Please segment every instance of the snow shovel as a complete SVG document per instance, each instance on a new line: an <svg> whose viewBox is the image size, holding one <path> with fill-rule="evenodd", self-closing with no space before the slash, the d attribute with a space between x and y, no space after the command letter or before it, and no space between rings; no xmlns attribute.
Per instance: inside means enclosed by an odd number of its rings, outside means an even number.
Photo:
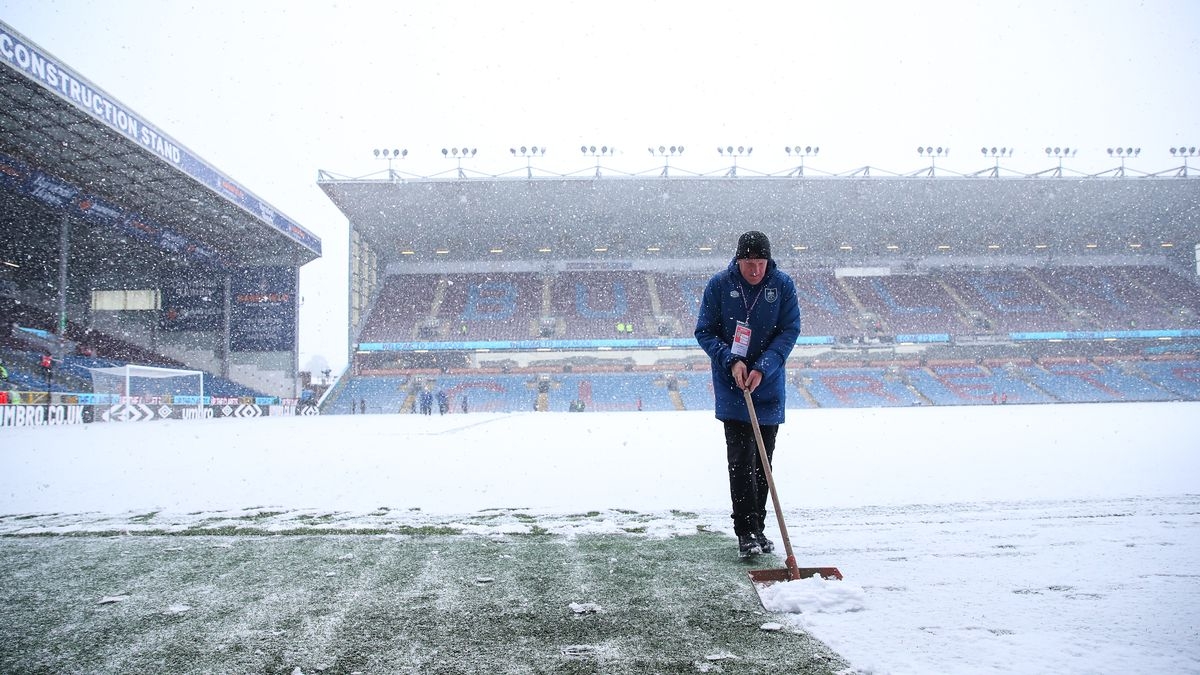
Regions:
<svg viewBox="0 0 1200 675"><path fill-rule="evenodd" d="M744 395L758 449L759 462L767 481L782 540L786 554L785 568L756 570L749 571L748 575L757 592L761 589L778 582L792 581L817 576L827 579L843 579L842 575L836 567L798 567L790 541L773 477L757 417L749 390L743 390Z"/></svg>

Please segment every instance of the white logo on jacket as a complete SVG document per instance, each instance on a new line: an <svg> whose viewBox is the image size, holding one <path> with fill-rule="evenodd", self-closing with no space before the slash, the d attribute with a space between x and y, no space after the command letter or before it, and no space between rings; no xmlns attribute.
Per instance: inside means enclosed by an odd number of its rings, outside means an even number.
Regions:
<svg viewBox="0 0 1200 675"><path fill-rule="evenodd" d="M777 288L766 288L764 294L764 299L769 303L774 303L778 300L779 293Z"/></svg>

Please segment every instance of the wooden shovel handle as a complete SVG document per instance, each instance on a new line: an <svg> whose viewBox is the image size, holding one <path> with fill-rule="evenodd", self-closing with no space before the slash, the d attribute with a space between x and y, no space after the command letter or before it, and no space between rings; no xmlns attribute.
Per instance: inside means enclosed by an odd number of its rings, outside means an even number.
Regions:
<svg viewBox="0 0 1200 675"><path fill-rule="evenodd" d="M786 554L786 565L792 580L800 579L800 575L783 516L768 457L750 391L743 388L743 392L758 450L760 464L767 482Z"/></svg>

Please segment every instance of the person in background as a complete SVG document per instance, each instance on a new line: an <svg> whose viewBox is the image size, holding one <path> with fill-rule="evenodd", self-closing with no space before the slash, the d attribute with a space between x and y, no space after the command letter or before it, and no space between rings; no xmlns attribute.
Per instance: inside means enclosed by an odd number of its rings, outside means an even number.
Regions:
<svg viewBox="0 0 1200 675"><path fill-rule="evenodd" d="M743 392L750 391L768 460L772 461L779 424L784 423L786 396L786 363L802 328L794 281L772 260L769 238L760 231L749 231L740 236L734 258L726 268L709 279L702 297L694 337L710 359L715 401L715 416L724 426L733 523L741 557L771 552L775 544L764 535L768 486L758 460L758 450Z"/></svg>

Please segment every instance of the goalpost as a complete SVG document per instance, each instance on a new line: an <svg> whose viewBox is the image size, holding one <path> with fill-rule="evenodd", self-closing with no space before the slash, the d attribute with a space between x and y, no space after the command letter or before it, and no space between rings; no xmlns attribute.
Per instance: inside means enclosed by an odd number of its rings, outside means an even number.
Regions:
<svg viewBox="0 0 1200 675"><path fill-rule="evenodd" d="M141 402L153 397L168 398L173 406L195 406L198 412L203 413L204 395L204 371L187 370L130 364L122 366L101 368L89 367L93 383L93 393L106 398L109 404Z"/></svg>

